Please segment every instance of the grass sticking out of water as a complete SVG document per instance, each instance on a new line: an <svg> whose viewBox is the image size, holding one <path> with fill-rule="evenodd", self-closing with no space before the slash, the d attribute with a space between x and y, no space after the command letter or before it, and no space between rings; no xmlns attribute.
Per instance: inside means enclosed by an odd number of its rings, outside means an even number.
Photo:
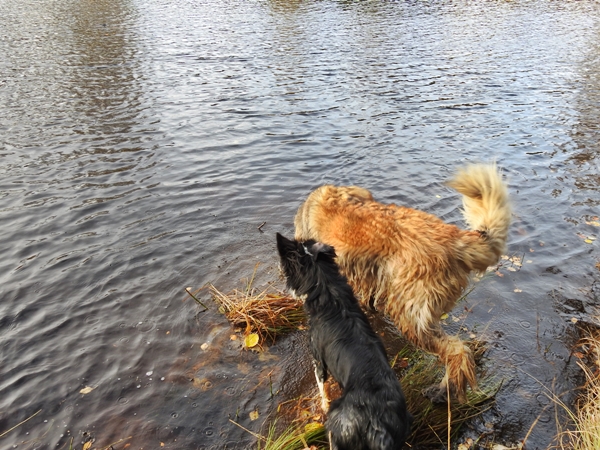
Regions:
<svg viewBox="0 0 600 450"><path fill-rule="evenodd" d="M560 398L554 394L547 394L557 406L565 411L574 425L573 429L560 431L557 438L558 442L557 448L573 450L595 450L600 449L600 330L596 329L584 330L585 336L579 343L579 347L585 351L584 359L588 360L588 365L578 360L578 364L582 369L585 375L586 381L574 410L562 402Z"/></svg>
<svg viewBox="0 0 600 450"><path fill-rule="evenodd" d="M209 283L208 288L215 301L220 305L219 309L234 326L245 330L245 334L256 333L260 336L261 342L267 339L275 340L276 336L298 329L306 321L302 302L293 298L271 284L262 289L255 288L253 284L258 264L256 265L252 277L248 280L244 289L235 289L227 293L223 293L213 285Z"/></svg>
<svg viewBox="0 0 600 450"><path fill-rule="evenodd" d="M293 426L286 428L280 435L276 431L276 423L269 425L269 431L267 437L263 440L259 439L257 445L257 450L293 450L329 448L326 436L326 428L322 425L313 426L303 430L301 427Z"/></svg>

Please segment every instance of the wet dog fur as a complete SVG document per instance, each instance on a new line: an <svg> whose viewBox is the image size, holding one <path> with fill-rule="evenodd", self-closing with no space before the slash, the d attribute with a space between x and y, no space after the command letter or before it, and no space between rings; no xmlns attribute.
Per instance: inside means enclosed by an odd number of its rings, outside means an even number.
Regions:
<svg viewBox="0 0 600 450"><path fill-rule="evenodd" d="M507 188L495 164L476 164L462 168L447 184L463 195L464 217L470 229L466 230L444 222L436 216L412 208L376 202L368 190L354 186L321 186L311 193L299 209L295 218L295 238L301 241L312 239L331 245L336 249L338 264L362 303L383 311L390 317L404 336L421 348L437 355L447 368L441 385L430 388L427 393L433 401L445 401L447 389L463 403L466 399L467 382L473 389L477 387L472 351L457 336L448 336L441 327L440 317L451 310L466 288L473 272L484 272L488 266L496 264L505 249L511 214Z"/></svg>
<svg viewBox="0 0 600 450"><path fill-rule="evenodd" d="M315 373L323 401L323 408L327 413L326 427L329 433L331 448L335 450L392 450L401 449L410 431L412 416L407 410L403 393L395 372L390 367L382 341L373 330L345 278L340 274L332 247L314 241L300 242L287 239L277 233L277 246L288 290L304 301L304 308L309 319L310 348L314 359ZM332 402L328 411L323 385L329 372L339 384L343 391L342 396Z"/></svg>

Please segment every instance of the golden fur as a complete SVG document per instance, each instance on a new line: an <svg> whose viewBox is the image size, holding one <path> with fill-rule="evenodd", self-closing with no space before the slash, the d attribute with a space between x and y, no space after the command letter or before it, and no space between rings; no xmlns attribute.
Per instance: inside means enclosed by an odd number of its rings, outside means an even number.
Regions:
<svg viewBox="0 0 600 450"><path fill-rule="evenodd" d="M464 230L444 222L435 216L415 209L375 201L368 190L354 186L340 187L325 185L313 191L299 209L295 218L295 238L299 240L315 239L333 246L338 256L337 262L363 304L371 304L387 314L406 337L420 347L437 355L446 366L446 374L440 386L431 394L439 399L445 394L447 385L462 403L466 400L466 383L476 389L475 365L471 351L458 337L446 335L441 326L440 317L451 310L468 285L471 272L483 272L489 266L497 263L505 248L511 213L507 189L495 164L487 165L470 165L458 171L448 185L463 195L464 217L471 230Z"/></svg>

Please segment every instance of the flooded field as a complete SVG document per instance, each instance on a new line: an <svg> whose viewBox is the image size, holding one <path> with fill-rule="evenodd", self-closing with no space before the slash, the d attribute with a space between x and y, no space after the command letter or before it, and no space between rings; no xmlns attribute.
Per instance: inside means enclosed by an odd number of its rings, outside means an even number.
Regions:
<svg viewBox="0 0 600 450"><path fill-rule="evenodd" d="M36 415L0 438L0 448L65 449L93 438L95 447L134 448L213 449L250 448L255 439L231 420L256 433L277 404L295 396L311 371L305 358L305 334L296 332L261 354L242 350L229 325L206 292L200 298L211 308L205 313L183 290L210 282L224 290L240 287L259 262L256 286L278 279L275 232L292 235L294 213L309 191L324 183L354 184L369 188L377 199L422 209L461 225L460 197L442 184L456 168L470 161L496 161L508 178L514 211L507 256L514 261L484 279L447 320L449 332L462 332L488 342L482 368L504 380L493 407L465 433L488 430L495 441L509 446L527 437L527 449L547 449L557 432L555 408L544 393L546 388L572 403L582 376L572 349L582 322L597 323L600 270L600 5L595 2L383 2L268 0L244 1L87 0L0 0L0 359L0 434Z"/></svg>

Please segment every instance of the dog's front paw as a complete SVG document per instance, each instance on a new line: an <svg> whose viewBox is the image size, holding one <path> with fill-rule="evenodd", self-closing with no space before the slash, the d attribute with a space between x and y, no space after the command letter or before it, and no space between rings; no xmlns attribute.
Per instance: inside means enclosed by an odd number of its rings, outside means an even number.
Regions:
<svg viewBox="0 0 600 450"><path fill-rule="evenodd" d="M434 404L442 404L447 403L448 399L446 386L434 385L429 387L422 390L422 394L427 398Z"/></svg>

